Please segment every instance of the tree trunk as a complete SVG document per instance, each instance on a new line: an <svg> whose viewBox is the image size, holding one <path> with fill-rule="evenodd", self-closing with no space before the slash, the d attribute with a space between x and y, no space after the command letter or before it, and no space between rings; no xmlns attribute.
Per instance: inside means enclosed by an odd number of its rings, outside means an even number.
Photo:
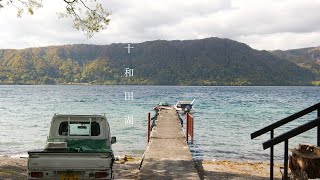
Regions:
<svg viewBox="0 0 320 180"><path fill-rule="evenodd" d="M320 147L318 147L310 145L301 145L300 143L299 147L292 150L292 155L290 158L290 168L292 173L296 174L296 173L300 174L305 172L310 179L320 178Z"/></svg>

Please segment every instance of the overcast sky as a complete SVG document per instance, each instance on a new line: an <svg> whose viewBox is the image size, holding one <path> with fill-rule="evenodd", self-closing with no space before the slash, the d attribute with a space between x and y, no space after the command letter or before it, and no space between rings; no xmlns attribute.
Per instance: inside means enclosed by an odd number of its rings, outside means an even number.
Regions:
<svg viewBox="0 0 320 180"><path fill-rule="evenodd" d="M307 47L320 46L320 0L156 0L103 0L103 4L106 9L112 13L110 25L107 29L96 34L89 40L83 33L72 28L72 24L70 19L59 19L57 13L64 11L65 5L62 0L43 0L44 3L43 8L37 10L33 16L25 15L21 18L16 17L17 10L11 6L0 9L0 49L5 49L12 48L17 49L31 47L70 44L100 44L123 43L134 43L160 39L165 40L171 40L198 39L210 37L214 37L227 38L245 43L253 48L270 50L281 49L289 49Z"/></svg>

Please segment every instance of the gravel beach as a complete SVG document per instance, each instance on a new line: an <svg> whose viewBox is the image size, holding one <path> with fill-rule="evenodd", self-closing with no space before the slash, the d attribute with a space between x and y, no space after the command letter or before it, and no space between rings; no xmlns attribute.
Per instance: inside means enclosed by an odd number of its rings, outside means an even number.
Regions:
<svg viewBox="0 0 320 180"><path fill-rule="evenodd" d="M16 158L4 157L0 157L0 180L17 180L26 179L27 177L27 159L25 158ZM137 175L138 175L141 158L128 158L127 162L123 160L115 161L114 166L114 175L115 179L137 179Z"/></svg>
<svg viewBox="0 0 320 180"><path fill-rule="evenodd" d="M195 161L195 167L197 168L200 179L224 180L269 180L269 164L260 162L246 162L224 161ZM274 165L274 171L275 179L281 179L280 169L280 165Z"/></svg>
<svg viewBox="0 0 320 180"><path fill-rule="evenodd" d="M269 166L267 163L255 162L245 162L223 161L196 161L195 164L201 179L224 180L268 180L269 172ZM26 179L27 158L20 158L0 157L0 179L9 180ZM127 162L122 159L115 162L114 167L114 173L115 179L137 179L139 171L139 166L142 158L128 158ZM275 165L275 176L280 179L281 175L279 171L279 165Z"/></svg>

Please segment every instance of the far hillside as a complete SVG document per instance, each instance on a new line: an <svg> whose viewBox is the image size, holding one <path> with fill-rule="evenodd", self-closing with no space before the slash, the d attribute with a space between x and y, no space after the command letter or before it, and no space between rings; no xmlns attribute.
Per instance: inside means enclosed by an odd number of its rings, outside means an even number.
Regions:
<svg viewBox="0 0 320 180"><path fill-rule="evenodd" d="M309 48L306 48L289 50L285 51L278 50L276 51L272 51L272 53L280 58L282 58L290 61L293 62L299 66L310 70L315 74L318 80L320 79L320 47L313 47ZM316 82L313 83L320 85L320 81Z"/></svg>
<svg viewBox="0 0 320 180"><path fill-rule="evenodd" d="M293 59L290 53L279 51L275 52L261 51L250 48L248 45L227 39L215 38L207 38L207 39L176 41L165 41L161 40L130 44L134 47L129 55L124 47L128 45L125 43L106 45L74 45L54 46L24 49L20 50L0 50L0 84L68 84L72 83L107 84L133 84L156 85L310 85L317 80L319 71L316 71L317 67L310 68L311 64ZM126 78L124 74L127 67L134 69L134 77Z"/></svg>

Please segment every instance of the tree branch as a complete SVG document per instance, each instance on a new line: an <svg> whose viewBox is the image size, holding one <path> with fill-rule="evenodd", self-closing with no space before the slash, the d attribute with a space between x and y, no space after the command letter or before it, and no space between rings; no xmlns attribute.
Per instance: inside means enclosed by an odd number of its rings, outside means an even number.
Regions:
<svg viewBox="0 0 320 180"><path fill-rule="evenodd" d="M71 17L73 20L73 26L78 30L82 30L90 38L94 33L100 31L98 30L106 29L108 24L110 20L109 16L110 14L102 7L101 3L96 2L96 0L63 0L66 4L66 12L60 13L60 17L66 18L67 17ZM20 17L24 12L24 10L28 10L29 14L33 15L34 9L42 7L42 0L0 0L0 9L4 6L3 4L7 5L11 5L18 9L17 16ZM96 5L94 7L89 5Z"/></svg>
<svg viewBox="0 0 320 180"><path fill-rule="evenodd" d="M64 2L68 3L68 4L73 3L77 0L70 0L72 1L64 0Z"/></svg>
<svg viewBox="0 0 320 180"><path fill-rule="evenodd" d="M69 7L72 12L69 12L73 14L73 15L76 19L77 20L81 22L84 26L88 26L86 22L82 20L82 18L75 12L74 7L70 4L68 3L66 7L68 10L68 5Z"/></svg>
<svg viewBox="0 0 320 180"><path fill-rule="evenodd" d="M80 0L80 1L83 5L84 7L91 11L95 11L93 10L86 5L83 1L84 0Z"/></svg>

